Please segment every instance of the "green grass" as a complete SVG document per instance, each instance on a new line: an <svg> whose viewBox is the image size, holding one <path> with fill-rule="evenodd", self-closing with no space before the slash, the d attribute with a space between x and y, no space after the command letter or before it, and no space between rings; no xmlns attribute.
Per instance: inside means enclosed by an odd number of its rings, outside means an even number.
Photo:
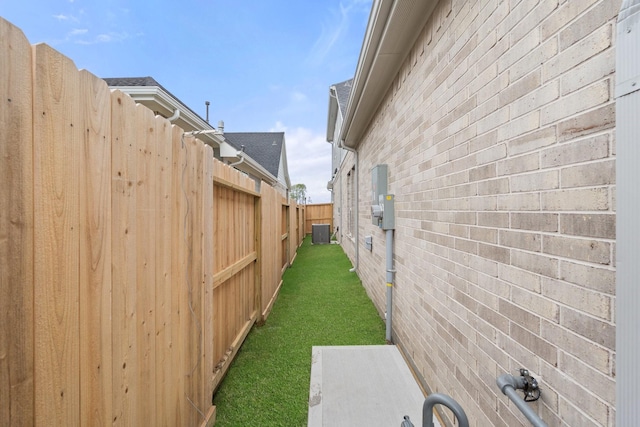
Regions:
<svg viewBox="0 0 640 427"><path fill-rule="evenodd" d="M250 426L307 426L307 417L312 345L362 345L385 344L385 327L356 274L348 271L351 264L339 245L312 245L308 236L299 250L295 262L285 273L280 294L265 325L253 328L239 352L222 384L214 397L214 403L217 407L216 427Z"/></svg>

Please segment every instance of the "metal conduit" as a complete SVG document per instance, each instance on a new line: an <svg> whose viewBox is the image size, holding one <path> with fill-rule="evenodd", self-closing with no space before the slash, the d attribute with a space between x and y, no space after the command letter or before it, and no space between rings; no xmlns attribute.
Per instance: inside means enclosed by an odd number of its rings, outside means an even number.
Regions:
<svg viewBox="0 0 640 427"><path fill-rule="evenodd" d="M422 427L434 427L433 416L433 409L436 404L441 404L450 409L458 420L459 427L469 427L469 423L466 414L460 404L452 398L450 396L438 393L436 393L428 396L425 400L423 406L423 420Z"/></svg>
<svg viewBox="0 0 640 427"><path fill-rule="evenodd" d="M393 343L392 330L393 307L392 300L392 296L395 270L393 268L393 244L394 230L389 228L386 232L386 339L387 343Z"/></svg>
<svg viewBox="0 0 640 427"><path fill-rule="evenodd" d="M528 404L529 401L537 400L540 394L537 382L534 378L530 376L527 370L521 369L521 377L516 377L509 374L504 374L498 377L496 382L502 393L508 397L531 423L535 427L549 427ZM524 400L515 390L522 390L526 393ZM537 397L527 400L527 396L534 397L537 393Z"/></svg>
<svg viewBox="0 0 640 427"><path fill-rule="evenodd" d="M438 393L435 393L428 396L423 403L423 420L422 427L434 427L433 416L433 409L436 404L442 404L451 410L457 419L459 427L469 427L469 423L466 414L460 405L452 398L450 396ZM411 421L409 416L404 416L401 427L415 427Z"/></svg>

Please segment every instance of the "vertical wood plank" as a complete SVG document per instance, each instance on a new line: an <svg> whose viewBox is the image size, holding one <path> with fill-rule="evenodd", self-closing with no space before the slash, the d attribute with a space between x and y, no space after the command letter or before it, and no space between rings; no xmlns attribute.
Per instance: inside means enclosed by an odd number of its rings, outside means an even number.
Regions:
<svg viewBox="0 0 640 427"><path fill-rule="evenodd" d="M171 253L173 249L172 218L172 163L173 159L172 146L172 125L166 120L160 120L156 125L158 158L157 165L158 177L156 181L158 212L155 231L158 238L155 245L156 255L156 278L157 282L156 291L156 339L155 343L156 355L156 390L155 395L158 425L178 425L179 421L176 417L177 411L173 399L175 393L174 378L176 373L173 355L175 351L172 332L173 313L172 308L172 283L173 277Z"/></svg>
<svg viewBox="0 0 640 427"><path fill-rule="evenodd" d="M201 363L200 359L202 332L200 305L200 294L198 290L201 286L202 267L199 263L200 258L197 252L202 248L201 244L200 229L197 223L202 213L202 205L198 203L198 171L202 172L202 166L197 163L202 161L202 156L198 154L198 144L193 137L186 136L181 144L184 154L179 189L180 206L179 225L178 233L183 244L179 255L183 266L183 276L177 281L180 290L179 309L181 314L180 325L180 348L181 376L184 382L183 394L181 398L183 402L182 420L184 425L194 425L203 419L202 410L199 406L200 390L197 378Z"/></svg>
<svg viewBox="0 0 640 427"><path fill-rule="evenodd" d="M136 266L137 270L136 309L137 317L136 326L136 341L138 346L137 359L137 383L138 403L135 421L136 425L156 425L155 390L155 294L156 278L155 253L157 237L155 227L157 209L156 171L157 160L155 118L150 110L139 103L135 108L136 130L136 159L137 163L136 200Z"/></svg>
<svg viewBox="0 0 640 427"><path fill-rule="evenodd" d="M111 425L112 370L111 349L111 161L111 113L109 89L104 81L85 71L80 71L80 82L81 104L84 115L83 133L84 137L81 154L79 183L80 187L80 391L81 425Z"/></svg>
<svg viewBox="0 0 640 427"><path fill-rule="evenodd" d="M185 425L188 403L185 398L185 378L186 374L185 361L185 341L184 327L187 311L185 302L186 296L187 253L185 232L187 225L187 211L185 179L186 169L186 145L182 139L183 130L173 125L172 130L172 226L171 238L173 247L172 256L172 295L171 299L172 321L171 329L173 346L172 358L174 365L173 383L175 390L170 403L175 405L177 411L176 418L178 422L174 425Z"/></svg>
<svg viewBox="0 0 640 427"><path fill-rule="evenodd" d="M111 93L112 119L112 278L113 284L112 297L113 353L112 371L113 379L113 408L112 421L114 425L130 425L136 418L138 379L136 332L136 285L137 281L136 258L136 192L137 184L136 153L136 133L132 121L135 116L136 103L129 97L118 90Z"/></svg>
<svg viewBox="0 0 640 427"><path fill-rule="evenodd" d="M203 422L207 408L203 407L202 384L204 367L202 362L203 344L203 314L202 303L204 282L203 277L203 218L204 210L203 203L204 147L201 141L195 139L190 141L192 169L191 183L190 187L192 194L190 203L192 220L190 255L190 269L191 279L189 285L189 310L191 315L189 325L189 344L188 349L190 367L188 392L192 411L192 417L190 417L189 425L195 425Z"/></svg>
<svg viewBox="0 0 640 427"><path fill-rule="evenodd" d="M34 425L34 341L33 296L34 289L33 264L33 186L32 83L32 59L31 46L21 31L0 17L0 73L3 77L0 81L0 308L0 373L0 425Z"/></svg>
<svg viewBox="0 0 640 427"><path fill-rule="evenodd" d="M213 170L214 164L213 149L209 146L205 146L204 153L204 169L202 190L203 194L203 243L202 247L203 261L203 271L204 281L202 306L203 310L203 350L202 354L203 374L202 382L203 386L202 397L203 408L207 408L211 405L212 387L212 381L214 366L213 351L214 339L213 316L213 286L214 264L214 194Z"/></svg>
<svg viewBox="0 0 640 427"><path fill-rule="evenodd" d="M255 296L254 305L255 310L257 310L260 324L265 320L261 317L262 310L262 201L261 197L254 197L254 238L255 240L254 245L257 255L257 257L254 268L254 292Z"/></svg>
<svg viewBox="0 0 640 427"><path fill-rule="evenodd" d="M79 193L78 189L80 152L82 141L82 117L77 100L79 87L78 72L73 62L46 45L36 45L34 49L35 74L34 79L34 197L35 203L34 232L37 237L34 247L35 273L35 353L35 385L36 425L50 424L65 425L79 423L79 306Z"/></svg>
<svg viewBox="0 0 640 427"><path fill-rule="evenodd" d="M194 205L193 194L191 190L194 183L195 168L193 150L194 138L185 136L184 141L185 157L181 182L182 191L180 195L182 204L180 213L181 225L180 235L183 245L184 271L179 281L180 291L180 306L181 320L180 324L181 342L180 348L181 354L181 370L180 374L183 378L184 384L183 394L181 397L183 410L182 423L192 425L195 420L194 413L194 408L192 404L193 396L191 386L191 377L193 369L193 345L191 331L191 326L193 322L193 316L191 303L193 284L193 255L192 251L193 245L193 213Z"/></svg>

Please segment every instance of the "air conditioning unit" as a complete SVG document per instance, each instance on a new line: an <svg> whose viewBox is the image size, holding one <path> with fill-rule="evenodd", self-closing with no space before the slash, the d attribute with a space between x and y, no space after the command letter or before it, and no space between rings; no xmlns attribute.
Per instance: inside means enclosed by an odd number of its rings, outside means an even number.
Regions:
<svg viewBox="0 0 640 427"><path fill-rule="evenodd" d="M312 244L330 244L330 224L312 224Z"/></svg>

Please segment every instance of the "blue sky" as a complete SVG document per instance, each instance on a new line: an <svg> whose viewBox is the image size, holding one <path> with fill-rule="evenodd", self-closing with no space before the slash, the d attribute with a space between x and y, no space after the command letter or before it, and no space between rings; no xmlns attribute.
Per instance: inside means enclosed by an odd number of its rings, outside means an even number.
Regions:
<svg viewBox="0 0 640 427"><path fill-rule="evenodd" d="M329 86L353 77L371 6L371 0L190 0L175 1L75 0L0 0L0 15L21 29L31 44L45 42L72 59L78 68L87 70L100 77L134 77L151 76L193 110L205 117L205 101L210 101L210 121L215 124L220 120L225 120L225 130L230 132L285 131L291 184L304 183L314 204L331 200L325 185L331 177L330 146L326 141L326 130Z"/></svg>

